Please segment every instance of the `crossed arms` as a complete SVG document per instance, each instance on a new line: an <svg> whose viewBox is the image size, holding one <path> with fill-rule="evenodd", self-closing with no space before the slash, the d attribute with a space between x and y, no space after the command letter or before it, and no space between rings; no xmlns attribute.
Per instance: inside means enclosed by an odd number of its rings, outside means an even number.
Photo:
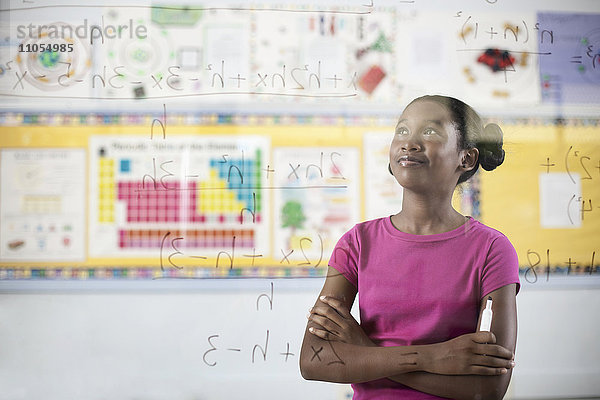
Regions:
<svg viewBox="0 0 600 400"><path fill-rule="evenodd" d="M301 350L300 365L302 376L306 379L345 383L358 383L383 378L388 378L418 390L438 396L459 399L503 399L510 380L516 343L516 284L507 285L490 293L494 303L494 317L491 332L480 332L463 335L448 341L429 345L381 347L372 342L349 312L357 293L356 288L342 275L330 266L325 283L317 301L311 310ZM486 295L480 306L485 307Z"/></svg>

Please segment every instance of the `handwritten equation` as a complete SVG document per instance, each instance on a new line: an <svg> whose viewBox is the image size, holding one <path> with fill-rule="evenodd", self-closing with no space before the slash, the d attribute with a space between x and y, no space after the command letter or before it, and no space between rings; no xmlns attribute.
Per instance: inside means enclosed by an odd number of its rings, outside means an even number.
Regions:
<svg viewBox="0 0 600 400"><path fill-rule="evenodd" d="M295 347L300 345L288 340L282 339L274 344L272 329L265 328L261 332L261 341L253 343L247 340L245 345L240 342L244 339L231 339L222 333L212 333L206 337L206 349L202 354L202 361L205 366L211 368L216 368L232 363L239 365L240 361L250 365L275 363L281 364L291 362L297 363L299 352ZM345 364L336 351L333 342L329 341L323 346L311 346L311 362L324 362L328 365ZM257 296L255 304L257 314L272 313L274 301L274 284L270 281L270 290ZM332 351L324 351L326 346Z"/></svg>
<svg viewBox="0 0 600 400"><path fill-rule="evenodd" d="M537 251L528 248L526 255L527 265L524 271L523 276L527 283L532 284L538 282L538 275L545 276L547 283L550 279L550 274L573 275L591 275L600 272L600 266L596 265L595 261L596 255L596 251L591 251L589 263L579 262L570 257L559 263L551 262L550 257L550 248L541 253Z"/></svg>
<svg viewBox="0 0 600 400"><path fill-rule="evenodd" d="M180 241L186 239L182 236L172 237L172 233L169 231L164 234L161 243L159 260L160 262L160 267L164 272L165 266L170 266L177 269L183 269L184 267L180 265L181 261L186 258L191 259L201 259L206 260L210 257L203 255L184 254L178 247ZM317 235L319 239L318 247L320 254L318 259L310 259L307 253L307 248L313 244L313 239L309 237L302 237L299 241L299 249L302 254L303 261L294 264L300 266L317 268L322 264L324 256L323 240L321 236ZM214 268L220 268L223 259L227 268L232 269L235 267L236 253L236 235L230 237L231 244L230 249L218 251L214 257L215 261ZM279 265L292 265L290 258L296 249L280 249L281 255ZM251 260L251 265L253 268L256 260L264 257L264 254L256 254L256 248L252 248L252 254L242 254L241 257ZM170 248L165 250L165 244Z"/></svg>
<svg viewBox="0 0 600 400"><path fill-rule="evenodd" d="M465 45L475 42L479 38L483 35L488 39L492 41L500 41L506 44L520 43L524 44L529 42L530 39L543 44L545 41L554 44L554 32L550 29L543 29L538 22L529 24L523 19L519 22L515 24L505 23L501 25L497 24L482 25L480 31L480 22L474 19L472 15L465 16L462 11L458 11L454 17L463 20L459 36Z"/></svg>
<svg viewBox="0 0 600 400"><path fill-rule="evenodd" d="M247 349L240 345L235 343L229 343L223 339L221 334L213 334L208 336L207 340L209 347L202 355L202 359L205 365L209 367L216 367L224 357L220 356L223 352L237 354L241 357L246 357L247 361L253 364L259 361L266 362L270 360L273 356L269 350L273 345L269 343L271 335L270 329L265 329L264 342L253 344ZM274 289L273 282L270 282L270 291L259 295L256 299L256 312L260 312L262 303L262 310L269 312L273 311ZM286 341L279 353L274 355L279 357L286 363L297 354L295 350L291 349L290 341Z"/></svg>
<svg viewBox="0 0 600 400"><path fill-rule="evenodd" d="M267 94L312 97L339 97L356 96L358 76L356 72L348 75L343 73L324 76L321 72L321 60L314 66L304 65L291 67L284 65L276 72L267 71L246 75L229 68L224 59L218 65L208 64L204 67L207 73L193 76L181 74L182 67L178 65L168 66L165 71L161 71L133 79L127 73L125 65L113 67L103 65L100 73L89 74L85 77L74 75L71 63L62 63L63 73L56 72L53 77L26 69L22 71L14 70L11 65L12 61L7 62L6 72L14 73L11 90L17 94L29 89L25 86L36 87L35 82L41 82L52 85L58 89L85 85L87 90L102 89L112 89L116 91L114 95L91 96L87 98L105 99L152 98L167 98L188 97L221 94ZM149 90L163 94L149 96L145 94Z"/></svg>
<svg viewBox="0 0 600 400"><path fill-rule="evenodd" d="M600 156L596 159L587 154L582 150L569 146L561 162L562 169L566 172L570 182L576 187L585 181L591 181L595 179L600 179ZM594 212L593 199L585 197L575 193L568 200L565 211L571 225L575 224L575 217L574 213L577 212L582 221L585 219L586 213ZM547 174L559 167L558 162L550 157L546 157L545 163L538 164L545 169L545 173ZM599 205L594 208L600 208Z"/></svg>
<svg viewBox="0 0 600 400"><path fill-rule="evenodd" d="M547 57L552 55L552 51L539 51L538 46L543 44L547 50L554 47L555 38L554 30L550 27L527 17L502 16L476 15L459 10L454 16L457 33L457 46L456 51L461 59L463 74L467 82L479 86L493 85L492 94L496 97L509 97L523 91L523 87L517 87L519 82L531 84L535 79L538 57Z"/></svg>
<svg viewBox="0 0 600 400"><path fill-rule="evenodd" d="M593 44L589 44L588 40L584 38L582 41L585 47L584 51L584 55L577 55L571 57L570 62L578 65L578 69L583 72L585 69L585 64L591 64L591 67L595 70L597 65L600 65L600 52L594 48L596 46Z"/></svg>
<svg viewBox="0 0 600 400"><path fill-rule="evenodd" d="M335 162L343 156L338 152L333 151L328 154L328 165L324 165L324 152L320 152L320 164L308 163L290 163L283 173L286 177L286 181L295 185L280 187L272 186L260 187L247 186L248 177L244 169L244 152L242 149L239 166L232 161L230 154L222 154L218 163L226 165L226 182L230 184L237 183L240 189L305 189L322 187L347 188L344 184L329 186L298 185L306 182L313 176L326 180L346 180L339 167ZM193 178L199 178L201 174L193 173L189 174L190 171L184 171L180 177L173 171L181 170L185 166L180 166L173 160L160 161L157 163L157 157L152 157L152 171L143 175L138 190L138 196L145 192L160 190L189 190L173 186L168 183L186 181ZM267 180L272 179L277 172L270 164L257 173L263 174ZM200 190L219 190L224 189L219 187L201 187ZM160 172L157 173L157 164ZM256 178L256 173L251 176Z"/></svg>

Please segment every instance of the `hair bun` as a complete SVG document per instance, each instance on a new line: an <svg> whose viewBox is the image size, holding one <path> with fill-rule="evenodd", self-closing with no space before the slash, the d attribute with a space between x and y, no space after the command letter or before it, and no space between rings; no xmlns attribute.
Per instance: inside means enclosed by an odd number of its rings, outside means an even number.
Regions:
<svg viewBox="0 0 600 400"><path fill-rule="evenodd" d="M500 127L494 123L489 123L484 127L483 134L477 146L479 153L479 162L483 169L490 171L494 169L503 163L505 157L505 153L503 149L503 133Z"/></svg>

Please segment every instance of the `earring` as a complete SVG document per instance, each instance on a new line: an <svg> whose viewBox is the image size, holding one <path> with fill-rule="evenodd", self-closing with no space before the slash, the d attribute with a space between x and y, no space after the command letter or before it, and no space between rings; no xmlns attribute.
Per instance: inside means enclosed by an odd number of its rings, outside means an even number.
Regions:
<svg viewBox="0 0 600 400"><path fill-rule="evenodd" d="M391 169L391 166L388 162L388 169L389 173L393 176L393 173Z"/></svg>

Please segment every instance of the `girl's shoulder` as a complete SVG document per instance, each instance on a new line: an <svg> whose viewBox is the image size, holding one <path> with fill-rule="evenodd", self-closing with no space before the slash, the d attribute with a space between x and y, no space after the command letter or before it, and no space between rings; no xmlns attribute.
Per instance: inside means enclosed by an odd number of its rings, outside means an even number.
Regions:
<svg viewBox="0 0 600 400"><path fill-rule="evenodd" d="M491 239L502 238L507 239L506 235L499 230L490 226L486 225L483 223L470 217L466 224L471 224L473 232L479 235L485 235Z"/></svg>

